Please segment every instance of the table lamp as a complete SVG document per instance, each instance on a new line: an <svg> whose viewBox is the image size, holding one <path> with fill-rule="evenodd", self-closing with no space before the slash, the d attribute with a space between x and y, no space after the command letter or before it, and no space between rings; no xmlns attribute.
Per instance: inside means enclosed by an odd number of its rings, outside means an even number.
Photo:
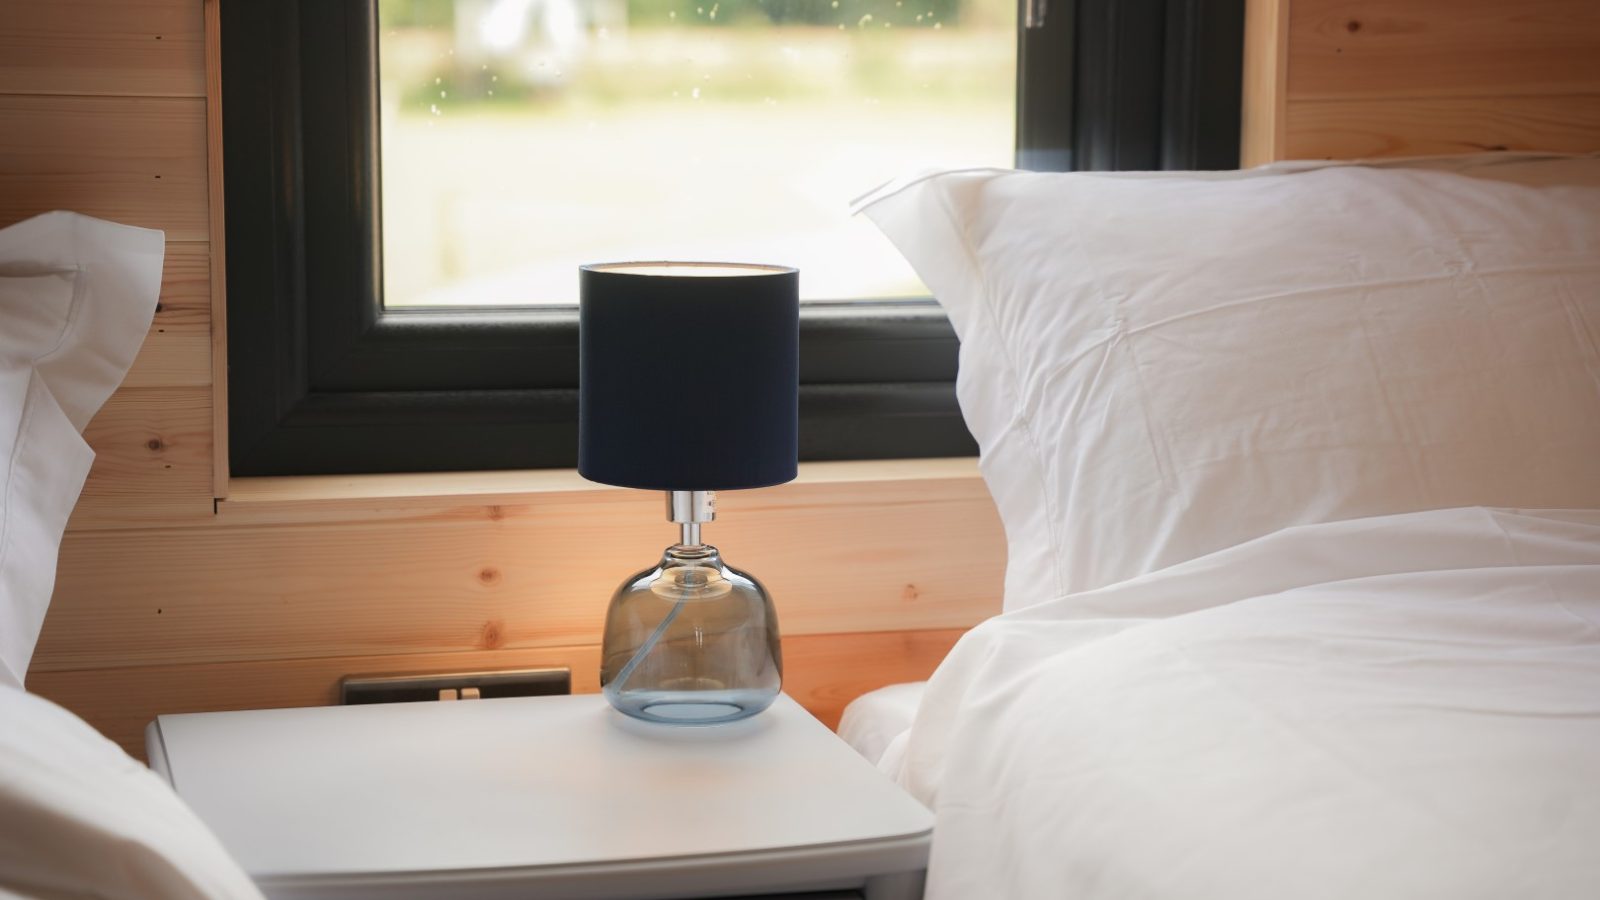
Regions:
<svg viewBox="0 0 1600 900"><path fill-rule="evenodd" d="M776 614L767 590L753 576L725 565L717 549L701 542L701 526L715 518L715 491L769 486L793 480L797 471L798 397L798 274L796 269L767 265L650 262L589 265L580 269L580 336L579 471L587 480L666 493L667 518L680 526L680 537L657 564L625 580L610 600L602 647L601 686L611 705L629 716L654 722L704 724L732 721L760 713L776 698L781 686L781 655Z"/></svg>

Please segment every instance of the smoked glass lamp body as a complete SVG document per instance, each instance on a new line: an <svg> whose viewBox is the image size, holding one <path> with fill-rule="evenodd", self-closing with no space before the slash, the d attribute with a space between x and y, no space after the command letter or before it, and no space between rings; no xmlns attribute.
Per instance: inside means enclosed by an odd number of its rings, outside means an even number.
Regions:
<svg viewBox="0 0 1600 900"><path fill-rule="evenodd" d="M759 713L771 704L781 689L781 655L776 614L768 592L753 577L725 565L714 546L677 544L667 549L659 565L627 580L616 590L608 610L602 650L601 684L608 701L617 709L638 719L677 724L711 724L737 720Z"/></svg>

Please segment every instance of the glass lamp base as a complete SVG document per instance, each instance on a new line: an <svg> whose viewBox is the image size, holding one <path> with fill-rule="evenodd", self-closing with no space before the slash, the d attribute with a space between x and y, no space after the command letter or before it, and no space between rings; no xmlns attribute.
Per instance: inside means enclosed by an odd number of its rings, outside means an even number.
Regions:
<svg viewBox="0 0 1600 900"><path fill-rule="evenodd" d="M716 724L748 718L766 709L776 699L777 691L748 689L744 690L625 691L621 692L604 691L613 708L637 719L665 724Z"/></svg>
<svg viewBox="0 0 1600 900"><path fill-rule="evenodd" d="M608 610L602 655L601 685L610 705L633 718L665 724L704 725L736 721L756 714L769 707L781 689L781 654L776 616L768 592L753 577L723 564L715 548L703 545L676 545L667 549L660 564L629 579L615 592Z"/></svg>

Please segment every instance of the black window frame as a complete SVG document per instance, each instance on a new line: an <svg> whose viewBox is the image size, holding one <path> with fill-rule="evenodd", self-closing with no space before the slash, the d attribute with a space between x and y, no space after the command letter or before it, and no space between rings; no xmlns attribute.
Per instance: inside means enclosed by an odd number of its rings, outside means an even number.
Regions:
<svg viewBox="0 0 1600 900"><path fill-rule="evenodd" d="M536 307L413 311L382 308L376 103L376 0L227 0L222 5L223 128L227 258L230 461L234 475L262 475L569 467L576 459L577 350L575 309ZM1017 144L1019 162L1032 169L1231 168L1237 163L1243 0L1051 0L1040 28L1019 30ZM957 338L933 299L805 304L801 321L801 456L809 460L971 455L976 449L954 402Z"/></svg>

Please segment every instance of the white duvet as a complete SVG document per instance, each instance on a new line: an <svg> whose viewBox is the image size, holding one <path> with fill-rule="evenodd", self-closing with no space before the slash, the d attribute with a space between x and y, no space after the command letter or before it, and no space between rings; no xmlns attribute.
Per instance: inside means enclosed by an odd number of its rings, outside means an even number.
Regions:
<svg viewBox="0 0 1600 900"><path fill-rule="evenodd" d="M1057 599L989 621L964 638L931 681L913 728L884 756L903 782L938 814L928 892L931 898L1360 898L1600 898L1600 511L1532 512L1458 509L1299 527L1112 587Z"/></svg>

